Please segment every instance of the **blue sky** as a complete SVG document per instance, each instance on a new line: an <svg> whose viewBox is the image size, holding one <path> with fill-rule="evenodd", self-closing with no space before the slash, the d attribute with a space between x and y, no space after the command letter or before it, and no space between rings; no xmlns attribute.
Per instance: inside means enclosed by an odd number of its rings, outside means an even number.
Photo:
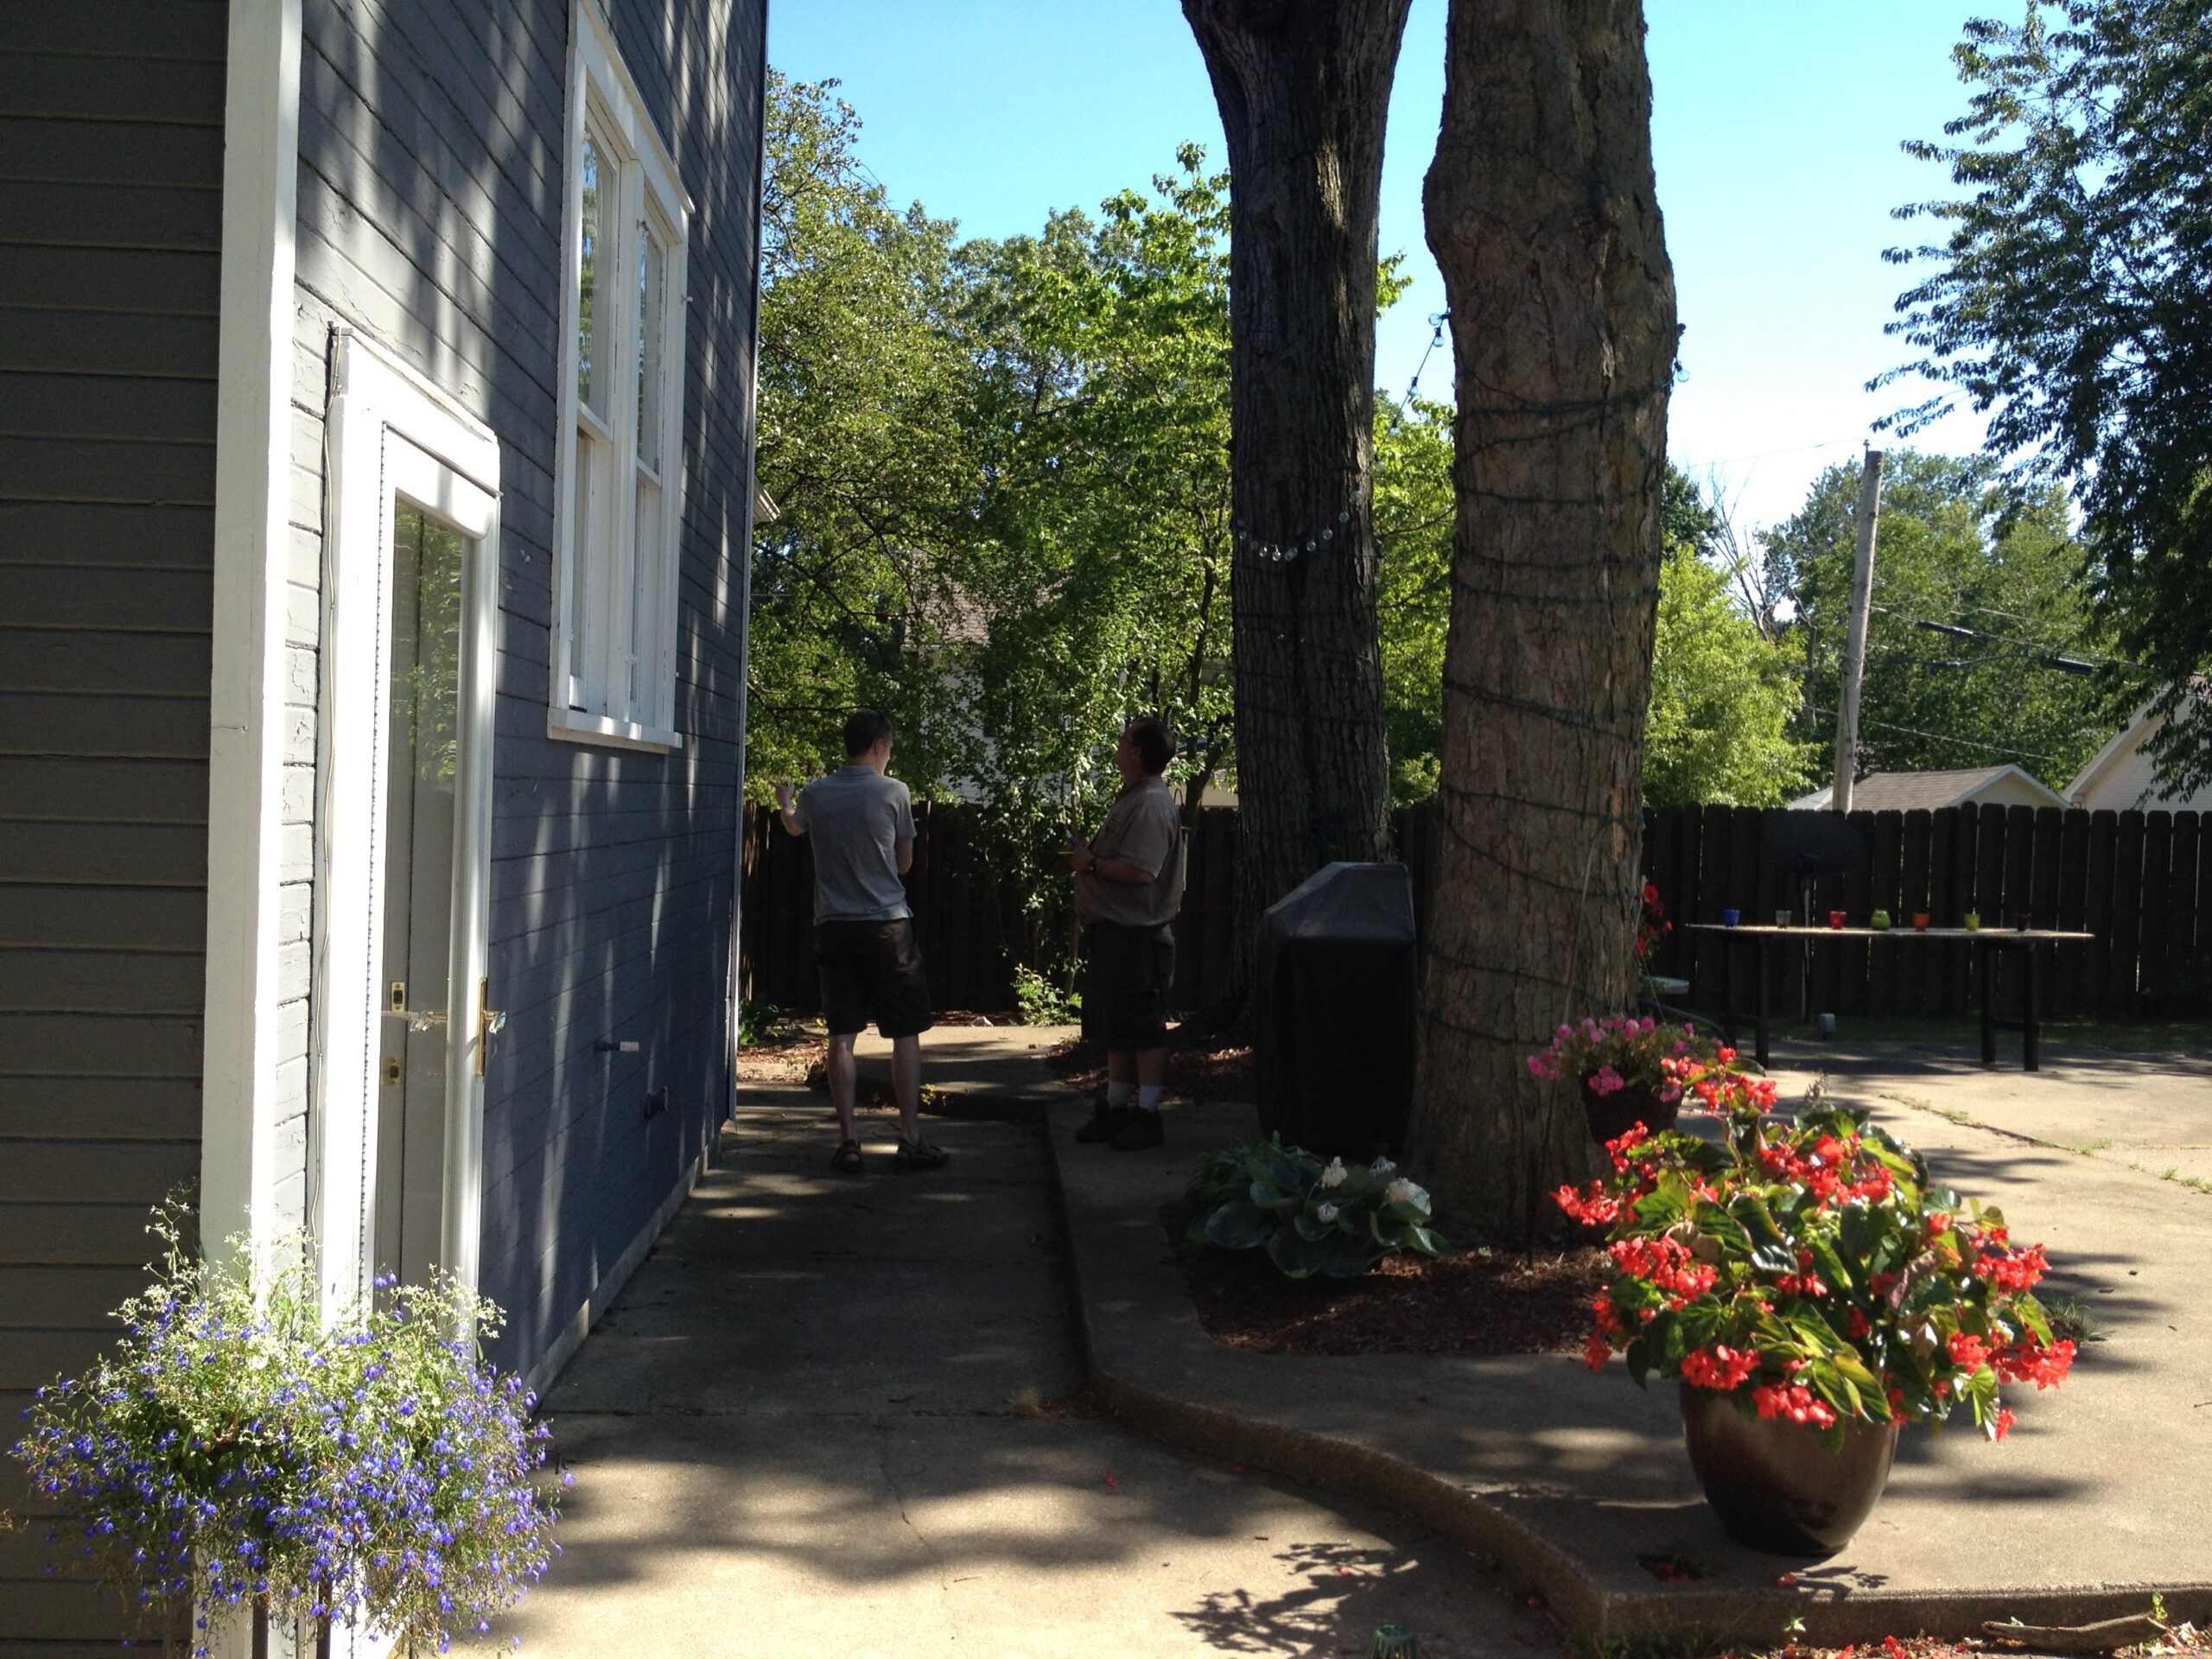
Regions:
<svg viewBox="0 0 2212 1659"><path fill-rule="evenodd" d="M1686 372L1670 410L1670 453L1699 475L1717 472L1742 524L1771 524L1794 511L1820 467L1854 459L1876 416L1915 396L1910 385L1868 394L1863 383L1904 353L1882 330L1906 275L1878 257L1921 227L1892 222L1892 207L1945 191L1942 170L1902 156L1900 139L1936 137L1965 102L1948 55L1966 17L2018 9L1961 0L1646 0L1659 194L1677 282ZM770 57L797 79L838 78L864 120L861 155L898 201L918 199L974 236L1034 231L1052 208L1085 206L1170 168L1176 143L1195 138L1220 157L1221 132L1201 60L1175 0L772 0ZM1423 236L1420 195L1441 110L1444 0L1414 0L1394 92L1382 206L1382 249L1406 252L1415 285L1378 327L1377 383L1402 392L1421 361L1444 296ZM1980 442L1980 422L1961 414L1916 441L1926 448L1968 451ZM1421 374L1424 393L1449 397L1448 347Z"/></svg>

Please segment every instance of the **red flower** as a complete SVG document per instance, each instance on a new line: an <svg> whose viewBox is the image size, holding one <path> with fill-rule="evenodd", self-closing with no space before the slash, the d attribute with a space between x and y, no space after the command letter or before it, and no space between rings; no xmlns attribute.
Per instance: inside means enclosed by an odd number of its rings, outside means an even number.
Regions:
<svg viewBox="0 0 2212 1659"><path fill-rule="evenodd" d="M1608 1361L1611 1351L1610 1344L1605 1336L1593 1332L1586 1339L1583 1353L1583 1361L1589 1370L1601 1370Z"/></svg>
<svg viewBox="0 0 2212 1659"><path fill-rule="evenodd" d="M1757 1355L1717 1344L1709 1348L1694 1351L1682 1360L1680 1371L1683 1380L1694 1386L1726 1392L1735 1390L1758 1367Z"/></svg>
<svg viewBox="0 0 2212 1659"><path fill-rule="evenodd" d="M1801 1384L1762 1384L1751 1389L1752 1399L1759 1417L1768 1419L1779 1418L1817 1427L1827 1427L1838 1420L1836 1412Z"/></svg>

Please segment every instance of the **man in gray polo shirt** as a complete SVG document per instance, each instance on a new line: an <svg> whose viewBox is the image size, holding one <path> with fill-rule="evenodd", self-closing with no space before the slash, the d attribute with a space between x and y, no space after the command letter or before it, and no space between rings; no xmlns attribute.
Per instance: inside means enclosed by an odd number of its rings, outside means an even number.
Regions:
<svg viewBox="0 0 2212 1659"><path fill-rule="evenodd" d="M1084 1034L1106 1048L1108 1093L1075 1138L1130 1152L1157 1147L1164 1141L1160 1109L1166 1066L1167 999L1173 979L1175 950L1173 925L1179 911L1185 881L1180 814L1161 776L1174 751L1164 722L1145 716L1128 723L1114 756L1123 784L1096 837L1070 848L1078 915L1089 925L1083 1013Z"/></svg>
<svg viewBox="0 0 2212 1659"><path fill-rule="evenodd" d="M902 1121L894 1166L906 1171L944 1166L949 1154L922 1140L919 1124L919 1033L931 1026L931 1003L902 878L911 866L915 833L908 786L886 776L893 736L891 721L877 711L862 709L844 723L847 765L795 793L788 782L776 785L781 820L787 832L810 837L815 872L815 943L829 1046L827 1070L841 1140L831 1166L842 1173L859 1173L864 1166L855 1114L856 1036L871 1017L893 1046L893 1087Z"/></svg>

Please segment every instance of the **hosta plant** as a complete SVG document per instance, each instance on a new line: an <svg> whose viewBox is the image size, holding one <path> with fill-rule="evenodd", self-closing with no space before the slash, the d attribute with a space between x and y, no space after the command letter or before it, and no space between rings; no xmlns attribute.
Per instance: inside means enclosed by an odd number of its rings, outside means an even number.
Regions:
<svg viewBox="0 0 2212 1659"><path fill-rule="evenodd" d="M1188 1236L1195 1241L1233 1249L1264 1249L1276 1267L1290 1277L1356 1277L1394 1250L1437 1256L1449 1248L1432 1225L1429 1196L1387 1159L1349 1166L1338 1157L1327 1160L1272 1137L1211 1154L1193 1177L1186 1195L1194 1214Z"/></svg>
<svg viewBox="0 0 2212 1659"><path fill-rule="evenodd" d="M530 1420L534 1397L480 1360L476 1339L497 1330L498 1310L448 1279L425 1287L378 1281L379 1302L331 1324L321 1318L314 1279L302 1265L258 1274L198 1259L181 1243L176 1217L164 1214L155 1225L166 1247L149 1290L118 1310L124 1334L83 1376L39 1389L16 1451L38 1497L64 1516L48 1541L66 1538L129 1596L162 1612L197 1606L194 1652L206 1653L219 1627L245 1611L328 1630L358 1620L394 1639L398 1653L442 1651L454 1634L480 1634L537 1579L548 1561L555 1508L539 1483L548 1431Z"/></svg>
<svg viewBox="0 0 2212 1659"><path fill-rule="evenodd" d="M1613 1174L1582 1191L1561 1187L1554 1199L1572 1219L1605 1228L1616 1278L1597 1299L1586 1359L1595 1369L1619 1351L1639 1385L1656 1375L1727 1394L1743 1414L1806 1424L1837 1446L1848 1421L1939 1425L1962 1405L1989 1439L2002 1439L2014 1421L2000 1394L2007 1383L2053 1387L2066 1376L2075 1346L2055 1337L2032 1289L2049 1268L2042 1245L2016 1246L2000 1212L1932 1185L1923 1160L1856 1110L1814 1103L1794 1123L1767 1114L1771 1093L1722 1078L1714 1091L1726 1126L1718 1145L1688 1133L1633 1131L1608 1144ZM1692 1066L1679 1079L1690 1099L1703 1098L1714 1077Z"/></svg>

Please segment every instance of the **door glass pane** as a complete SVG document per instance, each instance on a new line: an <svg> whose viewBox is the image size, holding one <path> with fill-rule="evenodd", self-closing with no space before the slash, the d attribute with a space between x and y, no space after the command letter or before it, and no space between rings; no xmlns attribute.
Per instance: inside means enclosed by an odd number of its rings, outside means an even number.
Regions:
<svg viewBox="0 0 2212 1659"><path fill-rule="evenodd" d="M664 331L664 252L648 226L639 226L638 268L639 324L637 372L639 409L639 462L658 474L661 467L660 422L662 363L661 337Z"/></svg>
<svg viewBox="0 0 2212 1659"><path fill-rule="evenodd" d="M448 1053L454 1006L450 977L456 819L458 678L463 538L404 500L394 501L393 597L383 880L385 995L378 1097L377 1265L419 1283L436 1260L441 1243Z"/></svg>
<svg viewBox="0 0 2212 1659"><path fill-rule="evenodd" d="M601 245L600 152L591 130L586 128L581 160L581 254L578 300L578 398L604 419L605 412L603 390L594 372L596 339L595 288Z"/></svg>

